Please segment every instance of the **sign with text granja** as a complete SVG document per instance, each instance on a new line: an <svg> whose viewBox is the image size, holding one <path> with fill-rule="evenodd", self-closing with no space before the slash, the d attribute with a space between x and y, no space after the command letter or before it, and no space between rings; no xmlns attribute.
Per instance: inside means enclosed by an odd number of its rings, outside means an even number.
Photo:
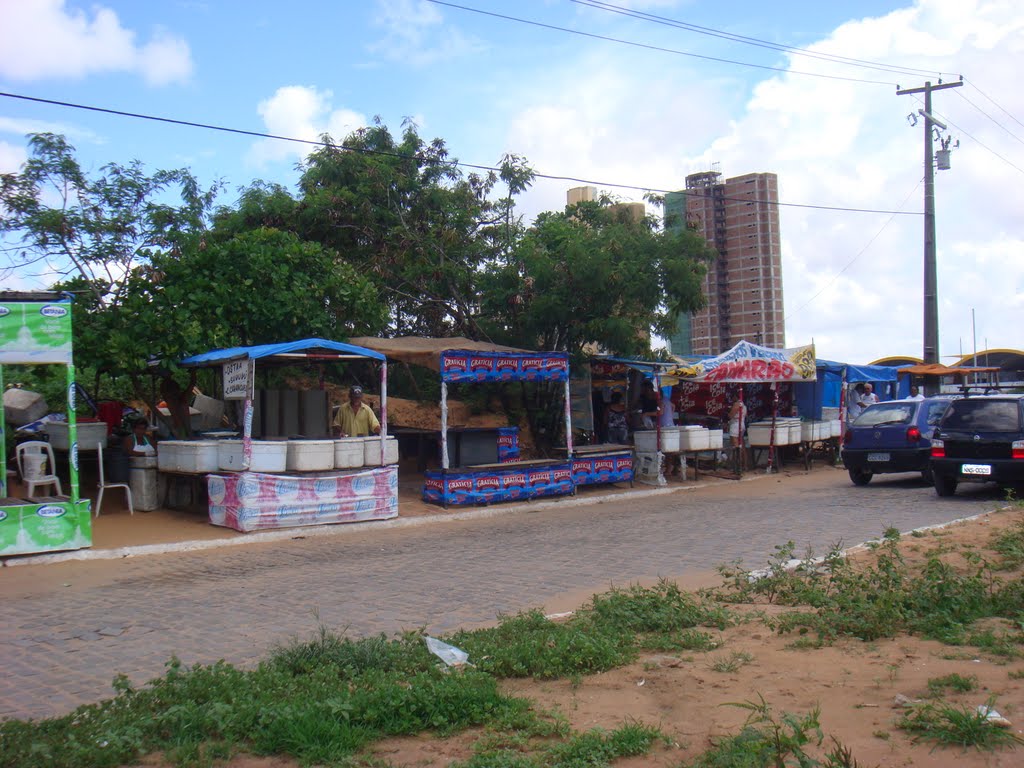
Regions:
<svg viewBox="0 0 1024 768"><path fill-rule="evenodd" d="M254 365L252 360L245 359L227 362L223 366L223 397L227 400L242 400L251 397Z"/></svg>

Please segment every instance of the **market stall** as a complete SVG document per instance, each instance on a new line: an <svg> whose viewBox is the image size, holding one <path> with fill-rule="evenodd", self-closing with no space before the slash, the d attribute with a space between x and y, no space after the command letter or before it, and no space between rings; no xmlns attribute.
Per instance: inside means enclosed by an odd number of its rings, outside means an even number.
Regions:
<svg viewBox="0 0 1024 768"><path fill-rule="evenodd" d="M0 392L3 388L2 365L64 364L67 372L67 434L69 449L69 494L38 497L14 498L8 494L6 446L0 452L0 555L13 555L85 548L91 546L90 501L79 496L79 446L75 410L75 372L72 353L72 298L69 294L47 293L0 293ZM56 467L44 468L40 460L30 469L25 455L22 475L27 477L32 473L56 473ZM0 408L0 438L4 437L4 414Z"/></svg>
<svg viewBox="0 0 1024 768"><path fill-rule="evenodd" d="M315 338L292 342L216 350L184 359L180 365L190 368L213 368L221 370L223 399L241 403L241 435L215 436L177 446L162 442L158 455L163 473L205 475L209 502L209 522L241 531L386 519L397 516L397 444L387 433L387 368L385 356L372 350L344 343ZM380 364L381 426L380 436L308 439L295 435L267 433L265 418L262 440L253 437L256 366L322 364L362 360ZM329 431L329 408L322 426ZM279 425L290 423L283 417L272 422Z"/></svg>
<svg viewBox="0 0 1024 768"><path fill-rule="evenodd" d="M768 385L772 396L771 419L740 425L740 434L747 433L751 448L766 448L768 457L768 471L772 471L777 462L776 450L778 446L801 443L802 426L799 420L779 419L779 384L814 381L816 377L816 370L813 344L789 349L771 349L745 341L741 341L731 349L721 355L674 367L669 373L687 382L726 385L740 385L738 395L743 401L745 385L753 384Z"/></svg>
<svg viewBox="0 0 1024 768"><path fill-rule="evenodd" d="M574 489L572 478L572 438L570 408L568 355L561 352L534 352L460 338L443 339L415 337L384 339L361 337L351 341L384 354L394 360L425 367L438 373L441 380L440 469L425 471L423 500L445 506L487 504L509 500L571 494ZM520 460L453 466L449 449L448 410L448 388L451 383L504 382L511 381L546 382L565 383L565 420L567 459Z"/></svg>

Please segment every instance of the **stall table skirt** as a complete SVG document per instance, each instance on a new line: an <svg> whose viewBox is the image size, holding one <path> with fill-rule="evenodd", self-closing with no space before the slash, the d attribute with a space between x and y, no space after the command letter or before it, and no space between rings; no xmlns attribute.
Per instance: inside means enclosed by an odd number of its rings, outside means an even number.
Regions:
<svg viewBox="0 0 1024 768"><path fill-rule="evenodd" d="M579 486L626 482L634 483L634 459L632 449L627 446L609 446L600 451L601 446L587 446L586 449L575 450L572 462L572 480L575 486Z"/></svg>
<svg viewBox="0 0 1024 768"><path fill-rule="evenodd" d="M247 472L212 474L207 477L210 523L244 532L270 529L391 519L398 516L398 467L392 465L358 470L314 473L298 476Z"/></svg>
<svg viewBox="0 0 1024 768"><path fill-rule="evenodd" d="M449 506L482 505L501 502L571 494L575 491L572 479L572 463L568 460L532 460L528 461L482 465L438 471L426 471L423 493L423 501Z"/></svg>

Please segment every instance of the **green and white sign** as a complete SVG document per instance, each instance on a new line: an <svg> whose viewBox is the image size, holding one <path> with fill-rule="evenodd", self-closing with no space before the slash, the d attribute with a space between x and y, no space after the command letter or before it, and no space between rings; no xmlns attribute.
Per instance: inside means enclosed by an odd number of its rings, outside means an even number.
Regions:
<svg viewBox="0 0 1024 768"><path fill-rule="evenodd" d="M76 549L91 546L91 524L90 503L88 499L77 502L68 501L0 506L0 556L15 555Z"/></svg>
<svg viewBox="0 0 1024 768"><path fill-rule="evenodd" d="M0 304L0 364L42 364L47 363L72 364L71 303L63 301L48 302L7 302Z"/></svg>

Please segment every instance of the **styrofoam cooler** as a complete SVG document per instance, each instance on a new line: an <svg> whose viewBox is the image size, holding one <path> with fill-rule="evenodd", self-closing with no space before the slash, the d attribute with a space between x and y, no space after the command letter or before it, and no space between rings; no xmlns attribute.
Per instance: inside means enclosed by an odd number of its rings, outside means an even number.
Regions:
<svg viewBox="0 0 1024 768"><path fill-rule="evenodd" d="M160 441L157 447L157 466L162 471L167 471L203 474L220 470L218 448L219 441L213 440L196 440L192 441L176 440Z"/></svg>
<svg viewBox="0 0 1024 768"><path fill-rule="evenodd" d="M710 449L710 430L702 427L690 427L684 428L680 432L680 450L687 451L698 451Z"/></svg>
<svg viewBox="0 0 1024 768"><path fill-rule="evenodd" d="M77 439L80 451L95 451L98 443L104 448L108 447L108 425L104 422L78 422L77 427ZM67 421L54 421L46 424L45 430L49 436L49 441L55 449L70 450L69 439L69 426Z"/></svg>
<svg viewBox="0 0 1024 768"><path fill-rule="evenodd" d="M366 438L363 445L364 451L364 466L379 466L381 463L381 442L379 436L371 436ZM385 454L385 464L398 464L399 454L397 438L393 436L386 437Z"/></svg>
<svg viewBox="0 0 1024 768"><path fill-rule="evenodd" d="M751 446L769 446L771 443L772 426L770 422L758 422L748 425L747 435Z"/></svg>
<svg viewBox="0 0 1024 768"><path fill-rule="evenodd" d="M265 441L253 440L251 444L252 448L251 461L248 471L273 473L286 471L287 463L287 441ZM219 469L230 471L243 471L243 457L242 440L220 440L218 444L218 459Z"/></svg>
<svg viewBox="0 0 1024 768"><path fill-rule="evenodd" d="M286 450L286 467L288 472L308 472L329 470L335 468L335 446L333 440L319 440L307 439L305 440L288 440Z"/></svg>
<svg viewBox="0 0 1024 768"><path fill-rule="evenodd" d="M830 426L830 436L833 438L842 437L842 421L839 419L833 419L828 422Z"/></svg>
<svg viewBox="0 0 1024 768"><path fill-rule="evenodd" d="M716 450L721 450L724 446L724 430L708 430L709 445L709 449Z"/></svg>
<svg viewBox="0 0 1024 768"><path fill-rule="evenodd" d="M363 466L365 450L364 443L367 438L359 437L348 437L334 440L334 467L338 469L351 469Z"/></svg>
<svg viewBox="0 0 1024 768"><path fill-rule="evenodd" d="M645 453L654 453L659 450L658 441L658 432L654 430L641 430L634 432L634 444L637 451ZM680 428L674 427L662 427L661 432L661 439L660 450L664 452L678 452L680 448Z"/></svg>

